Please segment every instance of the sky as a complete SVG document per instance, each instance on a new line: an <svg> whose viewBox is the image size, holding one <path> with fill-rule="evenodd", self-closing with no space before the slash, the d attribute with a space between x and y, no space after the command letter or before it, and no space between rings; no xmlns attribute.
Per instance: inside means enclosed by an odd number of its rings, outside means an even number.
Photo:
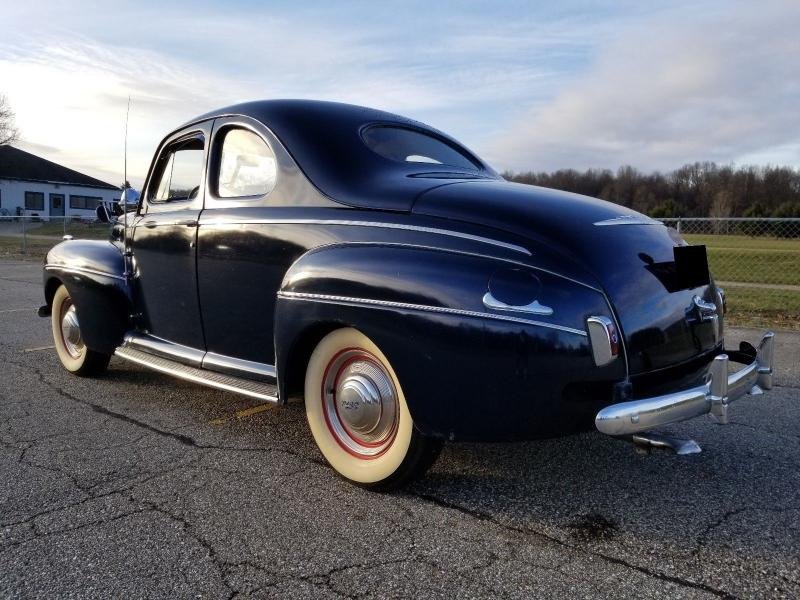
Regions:
<svg viewBox="0 0 800 600"><path fill-rule="evenodd" d="M607 1L531 2L513 1L298 2L232 0L227 2L103 2L32 0L4 5L0 43L0 89L15 112L22 148L114 184L123 182L125 111L130 94L127 176L135 186L141 185L159 139L182 123L209 110L242 101L263 98L311 98L355 103L395 112L425 122L454 136L500 171L611 168L627 163L643 170L670 170L688 162L709 160L726 164L774 164L800 167L800 4L797 0L736 2L675 2Z"/></svg>

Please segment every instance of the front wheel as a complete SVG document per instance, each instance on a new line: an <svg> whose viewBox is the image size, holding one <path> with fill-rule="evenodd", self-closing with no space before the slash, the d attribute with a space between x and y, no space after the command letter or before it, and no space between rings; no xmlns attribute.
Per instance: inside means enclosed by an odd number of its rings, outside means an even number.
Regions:
<svg viewBox="0 0 800 600"><path fill-rule="evenodd" d="M61 285L56 292L52 301L51 316L51 323L55 349L64 368L77 375L86 376L99 374L105 371L110 359L110 355L97 352L90 349L85 345L80 328L77 310L66 287Z"/></svg>
<svg viewBox="0 0 800 600"><path fill-rule="evenodd" d="M356 329L344 328L331 332L319 342L308 363L305 381L305 408L312 434L320 450L328 462L340 475L356 484L376 490L386 490L398 488L423 475L437 457L442 445L440 441L425 437L415 429L400 383L388 360L372 341Z"/></svg>

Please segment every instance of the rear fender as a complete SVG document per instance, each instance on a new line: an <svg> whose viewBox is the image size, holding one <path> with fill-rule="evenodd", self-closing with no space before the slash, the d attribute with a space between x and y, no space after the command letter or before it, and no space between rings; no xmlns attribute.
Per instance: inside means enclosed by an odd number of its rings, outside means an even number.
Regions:
<svg viewBox="0 0 800 600"><path fill-rule="evenodd" d="M574 382L611 382L626 377L622 359L602 368L595 367L585 329L586 316L610 314L603 293L557 275L535 272L542 289L535 291L539 303L553 308L553 314L537 316L490 309L482 303L491 279L499 270L523 267L487 256L401 245L333 245L307 253L294 264L284 277L275 310L276 359L281 397L301 391L302 374L315 340L336 327L355 327L373 340L387 356L401 381L416 426L426 434L451 439L522 439L593 426L594 406L585 411L584 420L563 406L564 388Z"/></svg>

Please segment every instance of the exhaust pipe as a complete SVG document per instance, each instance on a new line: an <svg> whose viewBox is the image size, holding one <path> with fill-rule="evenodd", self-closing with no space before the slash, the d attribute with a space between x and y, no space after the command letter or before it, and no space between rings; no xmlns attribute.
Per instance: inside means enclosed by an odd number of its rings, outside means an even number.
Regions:
<svg viewBox="0 0 800 600"><path fill-rule="evenodd" d="M650 454L654 449L670 451L677 455L687 455L701 453L701 448L698 443L690 439L681 439L658 433L645 431L619 438L632 442L635 451L640 454Z"/></svg>

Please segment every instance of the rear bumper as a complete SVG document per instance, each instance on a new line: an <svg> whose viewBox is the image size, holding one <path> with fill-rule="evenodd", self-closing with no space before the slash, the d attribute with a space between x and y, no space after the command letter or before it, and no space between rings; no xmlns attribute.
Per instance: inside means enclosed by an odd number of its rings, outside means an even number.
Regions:
<svg viewBox="0 0 800 600"><path fill-rule="evenodd" d="M746 394L757 395L772 387L774 333L768 332L763 335L758 348L743 343L739 351L732 351L716 356L711 363L705 384L652 397L633 400L611 405L601 410L595 418L595 425L600 432L614 436L625 436L693 418L705 414L710 414L723 424L727 422L729 405ZM745 364L743 368L729 375L728 366L730 361Z"/></svg>

